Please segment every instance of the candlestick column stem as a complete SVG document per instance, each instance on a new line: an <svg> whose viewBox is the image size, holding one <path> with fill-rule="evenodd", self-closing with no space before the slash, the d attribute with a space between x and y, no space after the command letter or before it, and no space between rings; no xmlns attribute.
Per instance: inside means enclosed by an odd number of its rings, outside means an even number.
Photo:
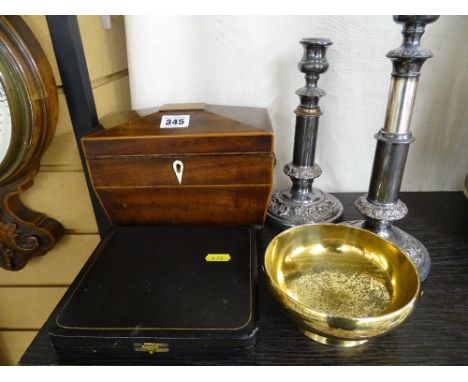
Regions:
<svg viewBox="0 0 468 382"><path fill-rule="evenodd" d="M411 120L421 68L425 61L432 57L432 53L420 46L420 41L425 29L426 24L436 21L439 16L394 16L395 22L403 24L403 42L400 47L389 52L387 56L393 62L393 68L384 126L375 136L377 142L368 194L358 198L355 204L357 208L363 215L365 220L344 223L363 227L393 242L398 246L410 257L417 268L422 282L427 276L430 269L430 256L424 245L415 238L402 230L394 226L393 222L401 219L407 215L408 211L406 206L398 197L400 189L409 146L414 140L410 131Z"/></svg>
<svg viewBox="0 0 468 382"><path fill-rule="evenodd" d="M343 209L342 204L333 196L312 187L314 179L320 176L322 171L319 165L315 163L315 155L319 118L322 114L318 102L325 92L317 86L320 74L328 70L328 63L325 56L327 47L332 44L330 40L312 38L300 40L304 50L304 55L298 65L299 70L305 74L305 86L295 92L300 97L300 103L295 111L296 117L293 160L284 166L284 172L291 178L292 186L273 193L267 216L269 222L281 228L287 228L303 224L333 222L341 217Z"/></svg>

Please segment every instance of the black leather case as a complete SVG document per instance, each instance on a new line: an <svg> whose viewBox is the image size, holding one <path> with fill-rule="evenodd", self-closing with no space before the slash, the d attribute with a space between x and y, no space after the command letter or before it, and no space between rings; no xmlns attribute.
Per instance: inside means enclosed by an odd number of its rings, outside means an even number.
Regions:
<svg viewBox="0 0 468 382"><path fill-rule="evenodd" d="M246 227L160 226L150 227L118 227L102 241L60 302L56 312L55 323L50 329L50 337L58 353L62 355L71 355L76 352L94 354L137 355L162 357L168 353L182 352L246 350L254 346L258 328L256 307L257 277L255 233Z"/></svg>

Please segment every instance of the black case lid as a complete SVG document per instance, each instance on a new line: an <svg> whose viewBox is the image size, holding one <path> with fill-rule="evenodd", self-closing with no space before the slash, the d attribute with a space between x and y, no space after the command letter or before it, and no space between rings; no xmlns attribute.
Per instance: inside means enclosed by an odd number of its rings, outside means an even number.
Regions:
<svg viewBox="0 0 468 382"><path fill-rule="evenodd" d="M159 226L155 227L119 227L104 239L59 304L55 327L50 330L51 337L69 338L144 337L183 339L233 339L238 347L240 338L247 338L250 343L257 330L255 307L256 281L256 269L255 236L249 228L240 227Z"/></svg>

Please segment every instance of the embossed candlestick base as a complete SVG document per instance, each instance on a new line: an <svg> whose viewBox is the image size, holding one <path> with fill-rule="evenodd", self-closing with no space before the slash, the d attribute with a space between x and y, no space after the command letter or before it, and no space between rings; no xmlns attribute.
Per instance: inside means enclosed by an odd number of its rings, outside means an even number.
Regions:
<svg viewBox="0 0 468 382"><path fill-rule="evenodd" d="M431 261L429 253L424 245L416 238L399 228L393 225L393 221L401 219L408 214L408 210L405 204L400 200L394 205L380 205L370 202L366 195L360 197L356 200L355 205L359 212L365 216L366 220L360 220L344 222L343 224L355 226L369 230L392 242L410 257L415 266L418 271L421 281L426 279L430 271Z"/></svg>
<svg viewBox="0 0 468 382"><path fill-rule="evenodd" d="M273 192L270 204L267 217L270 223L282 228L297 226L302 224L334 222L341 217L343 210L341 202L334 196L323 192L317 189L313 189L309 192L304 194L302 198L298 200L297 196L290 188ZM308 178L306 174L298 174L296 179L290 175L292 180L300 179L310 180L310 184L315 177ZM288 163L284 168L284 172L289 175L292 163ZM313 169L317 169L319 174L321 173L320 167L316 164Z"/></svg>
<svg viewBox="0 0 468 382"><path fill-rule="evenodd" d="M363 227L393 242L409 256L417 268L421 281L425 280L429 273L431 261L428 251L420 241L404 231L394 226L393 222L401 219L407 215L408 211L406 206L398 197L407 155L410 143L414 141L412 134L409 130L421 67L433 55L430 51L419 46L426 25L437 20L439 16L425 15L427 16L394 16L395 22L403 24L403 42L400 47L387 53L387 57L391 59L393 64L393 70L384 128L376 134L377 143L369 189L367 195L359 197L354 205L365 218L365 221L355 221L343 223Z"/></svg>
<svg viewBox="0 0 468 382"><path fill-rule="evenodd" d="M267 216L269 222L281 228L286 228L304 224L332 222L337 220L341 217L343 210L341 202L333 196L312 188L313 180L321 175L322 170L314 161L319 118L322 113L318 105L319 99L326 93L317 86L318 76L329 68L325 55L327 47L333 43L327 39L304 39L300 41L304 48L304 55L298 65L299 70L305 74L306 85L295 92L300 97L300 104L295 111L296 117L296 123L294 145L293 161L285 165L283 172L291 178L292 187L273 193Z"/></svg>

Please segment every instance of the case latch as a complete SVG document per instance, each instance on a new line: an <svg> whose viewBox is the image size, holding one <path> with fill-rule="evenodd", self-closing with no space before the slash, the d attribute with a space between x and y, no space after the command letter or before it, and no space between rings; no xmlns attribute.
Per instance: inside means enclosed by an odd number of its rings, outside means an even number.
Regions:
<svg viewBox="0 0 468 382"><path fill-rule="evenodd" d="M167 343L158 343L147 342L143 343L134 343L134 350L138 352L146 352L150 354L157 353L162 353L169 352L170 350Z"/></svg>

